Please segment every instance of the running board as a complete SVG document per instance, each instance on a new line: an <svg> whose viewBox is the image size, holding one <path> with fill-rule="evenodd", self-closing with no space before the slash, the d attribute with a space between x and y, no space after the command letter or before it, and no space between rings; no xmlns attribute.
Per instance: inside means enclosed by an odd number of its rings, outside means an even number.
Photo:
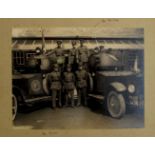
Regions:
<svg viewBox="0 0 155 155"><path fill-rule="evenodd" d="M43 97L38 97L30 99L26 99L25 102L27 103L40 101L45 100L52 100L52 97L50 96L45 96Z"/></svg>
<svg viewBox="0 0 155 155"><path fill-rule="evenodd" d="M52 100L52 97L50 96L45 96L43 97L38 97L30 99L26 99L25 102L28 103L40 101L48 100ZM74 97L75 101L78 97L76 97L78 96ZM56 100L58 100L57 97Z"/></svg>
<svg viewBox="0 0 155 155"><path fill-rule="evenodd" d="M99 100L104 100L104 96L102 95L90 94L88 94L88 96Z"/></svg>
<svg viewBox="0 0 155 155"><path fill-rule="evenodd" d="M50 96L45 96L43 97L38 97L30 99L26 99L25 102L28 103L40 101L45 100L52 100L52 97ZM103 100L104 98L105 97L101 95L89 94L87 95L90 97L91 97L95 98L99 100ZM75 99L79 98L77 97L77 96L73 98Z"/></svg>

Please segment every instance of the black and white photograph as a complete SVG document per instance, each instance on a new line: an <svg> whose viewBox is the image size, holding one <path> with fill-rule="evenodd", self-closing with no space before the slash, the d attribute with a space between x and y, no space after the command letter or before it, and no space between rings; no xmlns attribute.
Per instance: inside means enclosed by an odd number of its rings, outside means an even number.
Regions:
<svg viewBox="0 0 155 155"><path fill-rule="evenodd" d="M98 27L94 28L72 27L59 27L51 28L47 27L29 28L14 27L12 30L12 91L12 117L13 127L18 129L110 129L133 128L145 128L144 115L144 59L144 28Z"/></svg>

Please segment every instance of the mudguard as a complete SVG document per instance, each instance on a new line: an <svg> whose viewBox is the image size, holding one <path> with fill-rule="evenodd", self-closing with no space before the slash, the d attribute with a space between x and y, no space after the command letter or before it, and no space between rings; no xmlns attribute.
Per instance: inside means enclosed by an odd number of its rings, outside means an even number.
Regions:
<svg viewBox="0 0 155 155"><path fill-rule="evenodd" d="M48 76L46 76L43 80L43 89L46 94L46 95L50 95L50 89L49 85Z"/></svg>
<svg viewBox="0 0 155 155"><path fill-rule="evenodd" d="M18 99L19 103L23 103L23 105L26 98L26 95L24 91L19 87L15 86L13 86L13 91L11 92L15 95L17 95L21 97L19 98L18 96Z"/></svg>
<svg viewBox="0 0 155 155"><path fill-rule="evenodd" d="M110 84L116 91L121 92L123 92L127 90L127 87L123 84L119 82L113 82Z"/></svg>

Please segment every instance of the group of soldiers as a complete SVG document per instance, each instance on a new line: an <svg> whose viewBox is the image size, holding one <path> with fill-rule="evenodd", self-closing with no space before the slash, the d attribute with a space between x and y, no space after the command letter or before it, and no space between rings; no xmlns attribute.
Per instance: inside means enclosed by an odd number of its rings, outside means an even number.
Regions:
<svg viewBox="0 0 155 155"><path fill-rule="evenodd" d="M80 45L77 49L76 46L76 42L72 40L72 47L69 52L68 55L68 60L66 65L65 62L64 50L61 45L62 43L61 41L57 41L57 46L54 50L54 51L56 62L53 67L53 71L48 74L48 79L50 84L50 88L52 97L52 107L56 109L57 103L57 99L58 101L58 106L60 107L65 106L69 106L69 102L72 108L73 107L75 106L74 95L74 91L77 90L78 101L77 102L76 106L80 106L82 104L87 107L87 85L88 73L87 71L88 67L88 63L89 51L85 45L84 47L83 41L80 41ZM62 92L65 92L63 93L64 95L65 103L66 104L62 105Z"/></svg>

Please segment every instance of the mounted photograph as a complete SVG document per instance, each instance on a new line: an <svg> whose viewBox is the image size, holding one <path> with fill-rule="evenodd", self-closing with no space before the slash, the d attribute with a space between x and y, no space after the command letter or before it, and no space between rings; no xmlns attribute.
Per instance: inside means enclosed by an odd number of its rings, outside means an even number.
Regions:
<svg viewBox="0 0 155 155"><path fill-rule="evenodd" d="M25 128L32 129L110 129L133 128L144 128L144 42L144 28L125 28L99 27L91 28L75 27L66 27L48 28L44 27L30 28L19 28L17 27L12 29L12 115L12 122L15 129Z"/></svg>

